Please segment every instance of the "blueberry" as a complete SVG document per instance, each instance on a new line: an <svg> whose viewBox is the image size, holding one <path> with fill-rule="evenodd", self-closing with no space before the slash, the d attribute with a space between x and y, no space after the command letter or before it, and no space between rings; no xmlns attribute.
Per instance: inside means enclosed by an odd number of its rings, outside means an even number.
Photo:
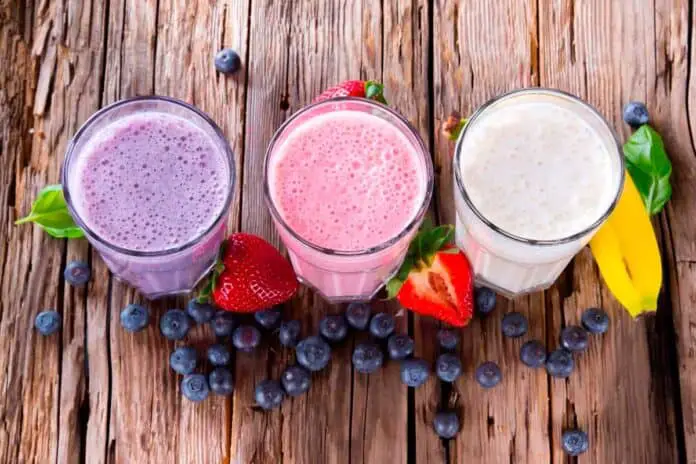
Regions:
<svg viewBox="0 0 696 464"><path fill-rule="evenodd" d="M563 347L569 351L574 352L578 352L585 351L588 346L588 334L586 330L578 326L568 326L562 330L560 337L560 342Z"/></svg>
<svg viewBox="0 0 696 464"><path fill-rule="evenodd" d="M281 383L286 393L290 396L298 396L308 391L311 385L311 375L309 371L302 366L294 365L285 369L281 375Z"/></svg>
<svg viewBox="0 0 696 464"><path fill-rule="evenodd" d="M191 319L183 310L177 309L172 309L164 313L160 320L160 331L168 340L179 340L185 337L191 326Z"/></svg>
<svg viewBox="0 0 696 464"><path fill-rule="evenodd" d="M424 384L427 380L430 374L430 370L427 362L422 359L416 358L402 360L400 368L401 379L403 383L410 387L418 387Z"/></svg>
<svg viewBox="0 0 696 464"><path fill-rule="evenodd" d="M209 373L208 380L210 389L215 395L228 396L233 392L234 386L233 374L228 368L222 367L217 367Z"/></svg>
<svg viewBox="0 0 696 464"><path fill-rule="evenodd" d="M546 363L546 369L549 375L559 378L568 378L574 369L574 361L570 352L564 349L557 349L548 355Z"/></svg>
<svg viewBox="0 0 696 464"><path fill-rule="evenodd" d="M199 302L197 298L195 298L190 300L187 306L186 311L189 316L197 323L201 324L210 322L215 315L216 311L213 305L206 303Z"/></svg>
<svg viewBox="0 0 696 464"><path fill-rule="evenodd" d="M297 320L291 320L282 322L279 329L279 340L281 344L287 347L295 347L297 343L300 334L301 328L301 323Z"/></svg>
<svg viewBox="0 0 696 464"><path fill-rule="evenodd" d="M245 352L252 352L259 344L261 340L261 334L256 327L249 325L241 325L234 330L232 338L232 342L237 350Z"/></svg>
<svg viewBox="0 0 696 464"><path fill-rule="evenodd" d="M606 312L598 308L589 308L582 313L581 320L582 324L588 332L600 334L604 333L608 330L609 324L609 318Z"/></svg>
<svg viewBox="0 0 696 464"><path fill-rule="evenodd" d="M496 363L490 361L486 361L477 368L475 372L475 378L480 385L485 388L490 388L494 387L500 383L502 379L502 373L499 367Z"/></svg>
<svg viewBox="0 0 696 464"><path fill-rule="evenodd" d="M379 346L373 342L364 342L357 345L354 349L352 356L352 362L355 370L361 373L369 374L378 370L383 364L384 355Z"/></svg>
<svg viewBox="0 0 696 464"><path fill-rule="evenodd" d="M433 421L433 427L436 433L440 438L447 439L454 438L459 431L460 425L458 417L456 413L452 411L443 411L437 413Z"/></svg>
<svg viewBox="0 0 696 464"><path fill-rule="evenodd" d="M327 340L333 342L338 342L343 340L347 336L348 328L345 319L343 315L327 315L321 319L319 326L319 333Z"/></svg>
<svg viewBox="0 0 696 464"><path fill-rule="evenodd" d="M647 124L649 120L649 114L646 106L643 102L631 101L624 106L623 113L623 118L625 122L633 128L637 129L642 125Z"/></svg>
<svg viewBox="0 0 696 464"><path fill-rule="evenodd" d="M542 343L536 340L530 340L523 344L520 350L520 360L527 366L533 368L538 368L544 366L547 355L545 347Z"/></svg>
<svg viewBox="0 0 696 464"><path fill-rule="evenodd" d="M226 311L220 311L216 312L210 323L216 336L220 337L224 337L231 336L236 326L236 319L233 313Z"/></svg>
<svg viewBox="0 0 696 464"><path fill-rule="evenodd" d="M201 374L188 374L183 379L181 383L181 388L184 396L191 401L196 402L200 402L207 398L209 394L209 387L208 382L205 376Z"/></svg>
<svg viewBox="0 0 696 464"><path fill-rule="evenodd" d="M34 324L39 333L45 336L51 335L56 332L61 328L62 322L61 314L53 310L49 310L41 312L36 316Z"/></svg>
<svg viewBox="0 0 696 464"><path fill-rule="evenodd" d="M589 441L587 435L583 430L573 429L571 430L567 430L563 432L561 445L563 450L570 456L577 456L587 451L589 446Z"/></svg>
<svg viewBox="0 0 696 464"><path fill-rule="evenodd" d="M256 386L254 395L257 405L263 409L268 410L278 407L282 402L285 396L285 394L279 382L272 380L263 380Z"/></svg>
<svg viewBox="0 0 696 464"><path fill-rule="evenodd" d="M496 295L494 291L487 287L480 287L475 289L475 304L476 312L481 316L485 316L492 312L496 305Z"/></svg>
<svg viewBox="0 0 696 464"><path fill-rule="evenodd" d="M440 329L437 333L437 339L441 348L445 350L455 350L460 341L460 337L457 331L450 329Z"/></svg>
<svg viewBox="0 0 696 464"><path fill-rule="evenodd" d="M298 363L311 371L317 371L321 370L327 366L331 357L331 348L320 336L309 336L298 343L296 350L296 355Z"/></svg>
<svg viewBox="0 0 696 464"><path fill-rule="evenodd" d="M208 348L207 353L207 358L210 363L214 366L225 366L230 364L232 358L232 354L230 350L226 345L220 344L213 344Z"/></svg>
<svg viewBox="0 0 696 464"><path fill-rule="evenodd" d="M195 349L191 347L178 347L171 353L169 362L171 367L176 373L184 375L190 374L195 370L197 363L197 354Z"/></svg>
<svg viewBox="0 0 696 464"><path fill-rule="evenodd" d="M254 318L259 325L264 328L268 330L275 329L278 325L281 319L281 313L279 309L275 308L263 310L254 313Z"/></svg>
<svg viewBox="0 0 696 464"><path fill-rule="evenodd" d="M371 320L369 326L369 330L372 335L377 338L384 339L388 337L394 331L395 327L395 321L393 317L389 314L381 312L374 315Z"/></svg>
<svg viewBox="0 0 696 464"><path fill-rule="evenodd" d="M392 334L389 338L387 344L387 350L391 359L396 360L401 360L411 356L414 350L414 340L409 336L405 334Z"/></svg>
<svg viewBox="0 0 696 464"><path fill-rule="evenodd" d="M436 374L441 381L452 383L462 374L462 367L460 359L456 356L450 353L444 353L439 355L436 361Z"/></svg>
<svg viewBox="0 0 696 464"><path fill-rule="evenodd" d="M216 54L214 62L216 70L222 73L230 74L238 72L241 68L241 59L237 52L230 48L226 48L221 50Z"/></svg>
<svg viewBox="0 0 696 464"><path fill-rule="evenodd" d="M503 317L502 322L502 332L507 337L515 338L523 336L528 331L528 322L526 317L522 314L518 312L510 312Z"/></svg>
<svg viewBox="0 0 696 464"><path fill-rule="evenodd" d="M87 263L80 261L72 261L66 265L63 275L65 280L71 285L75 287L83 287L89 280L91 275L91 271Z"/></svg>
<svg viewBox="0 0 696 464"><path fill-rule="evenodd" d="M351 327L357 330L365 330L368 326L370 319L372 310L370 305L366 303L352 303L347 306L345 317L348 323Z"/></svg>
<svg viewBox="0 0 696 464"><path fill-rule="evenodd" d="M142 330L149 324L149 311L144 307L137 304L129 304L120 312L120 321L123 328L130 332L137 332Z"/></svg>

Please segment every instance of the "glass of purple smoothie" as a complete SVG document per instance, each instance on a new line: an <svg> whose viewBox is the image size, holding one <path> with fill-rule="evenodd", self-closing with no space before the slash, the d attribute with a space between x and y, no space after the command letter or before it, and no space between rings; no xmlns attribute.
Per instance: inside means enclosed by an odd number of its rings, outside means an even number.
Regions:
<svg viewBox="0 0 696 464"><path fill-rule="evenodd" d="M132 285L149 299L190 292L214 265L220 245L226 235L226 221L234 191L235 167L233 154L222 132L208 116L192 106L171 98L154 96L134 98L117 102L95 113L80 129L69 144L62 170L62 183L67 206L76 223L83 229L88 240L97 249L114 276Z"/></svg>

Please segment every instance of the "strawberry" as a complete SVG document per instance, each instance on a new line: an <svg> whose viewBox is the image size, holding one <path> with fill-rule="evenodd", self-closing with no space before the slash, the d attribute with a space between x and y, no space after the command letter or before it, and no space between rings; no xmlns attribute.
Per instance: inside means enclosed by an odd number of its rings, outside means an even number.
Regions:
<svg viewBox="0 0 696 464"><path fill-rule="evenodd" d="M358 80L348 80L326 90L314 99L314 103L337 97L358 97L372 99L384 104L388 104L383 95L384 85L378 82L370 80L366 81Z"/></svg>
<svg viewBox="0 0 696 464"><path fill-rule="evenodd" d="M473 278L470 265L465 255L450 243L453 233L452 225L435 227L425 224L412 242L404 262L396 275L387 284L388 298L396 297L402 306L422 315L434 317L454 326L461 327L467 325L473 314Z"/></svg>
<svg viewBox="0 0 696 464"><path fill-rule="evenodd" d="M199 297L199 302L207 302L211 300L221 309L238 312L252 312L272 307L291 298L298 286L298 281L290 263L270 244L258 236L244 233L234 233L222 244L220 256L213 270L208 284Z"/></svg>

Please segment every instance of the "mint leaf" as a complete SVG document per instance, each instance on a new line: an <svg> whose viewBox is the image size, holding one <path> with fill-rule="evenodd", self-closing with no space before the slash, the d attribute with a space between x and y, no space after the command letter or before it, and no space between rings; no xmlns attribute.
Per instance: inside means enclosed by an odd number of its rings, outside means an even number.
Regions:
<svg viewBox="0 0 696 464"><path fill-rule="evenodd" d="M32 205L31 211L29 215L16 221L16 225L32 222L40 226L50 235L57 238L80 238L84 236L84 232L75 224L67 209L61 185L48 185L41 190Z"/></svg>
<svg viewBox="0 0 696 464"><path fill-rule="evenodd" d="M626 167L643 200L647 211L652 215L659 213L671 196L672 190L669 179L672 171L672 165L665 150L662 138L653 128L646 124L642 126L630 136L624 145L623 150L626 161Z"/></svg>

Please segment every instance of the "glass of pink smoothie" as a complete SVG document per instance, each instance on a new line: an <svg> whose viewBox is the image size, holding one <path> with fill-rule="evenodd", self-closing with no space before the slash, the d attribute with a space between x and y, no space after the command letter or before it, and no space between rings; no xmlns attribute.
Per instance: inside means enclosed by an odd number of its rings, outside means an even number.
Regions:
<svg viewBox="0 0 696 464"><path fill-rule="evenodd" d="M417 132L404 118L384 105L363 99L347 97L333 99L308 106L294 114L275 134L266 152L265 167L265 193L268 207L300 281L316 290L329 302L364 301L373 298L387 280L396 273L404 258L411 240L420 225L427 210L433 192L433 168L429 153Z"/></svg>
<svg viewBox="0 0 696 464"><path fill-rule="evenodd" d="M129 283L149 298L190 292L213 265L226 231L226 219L233 195L235 175L233 154L221 131L209 117L197 109L181 101L163 97L139 97L118 102L99 111L82 126L69 145L62 171L62 183L65 197L70 213L116 277Z"/></svg>

